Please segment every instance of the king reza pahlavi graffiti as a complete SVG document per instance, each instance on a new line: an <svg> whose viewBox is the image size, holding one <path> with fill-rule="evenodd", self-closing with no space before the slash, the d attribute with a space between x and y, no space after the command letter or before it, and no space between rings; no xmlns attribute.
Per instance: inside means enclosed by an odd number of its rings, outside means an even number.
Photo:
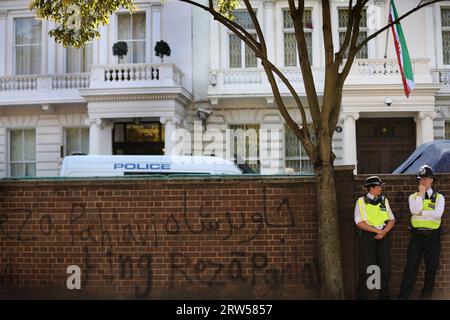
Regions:
<svg viewBox="0 0 450 320"><path fill-rule="evenodd" d="M135 297L144 298L150 296L153 288L164 286L167 291L177 290L181 283L199 286L212 286L243 285L252 287L260 285L275 289L291 285L300 285L313 292L319 290L317 260L311 257L306 263L302 257L300 244L292 245L292 240L285 239L290 230L295 233L300 229L288 197L280 197L278 205L267 205L267 189L262 189L262 210L254 212L241 212L237 209L220 211L220 207L212 209L203 202L194 210L188 204L189 200L188 190L183 190L181 208L176 212L159 213L160 207L151 208L128 219L128 213L121 213L120 208L90 207L84 202L70 203L70 213L60 214L43 214L41 209L38 213L31 209L3 209L0 214L0 235L5 244L27 247L27 243L42 242L52 238L56 252L63 251L66 264L63 271L75 270L66 274L69 289L85 289L98 274L105 281L132 281ZM0 261L0 287L14 286L14 278L18 276L14 269L14 260L8 257L6 246L2 247L3 257ZM267 234L273 234L271 244L280 249L268 251L256 241L267 241ZM168 281L156 285L162 273L168 274ZM222 247L230 249L217 255L208 253ZM192 239L198 246L194 248L184 243ZM79 275L83 281L75 286L69 284L73 279L76 283ZM67 239L70 244L69 249L62 248L59 242L66 243ZM76 252L81 259L71 259L71 255ZM68 263L74 260L82 264ZM47 253L50 248L40 250Z"/></svg>

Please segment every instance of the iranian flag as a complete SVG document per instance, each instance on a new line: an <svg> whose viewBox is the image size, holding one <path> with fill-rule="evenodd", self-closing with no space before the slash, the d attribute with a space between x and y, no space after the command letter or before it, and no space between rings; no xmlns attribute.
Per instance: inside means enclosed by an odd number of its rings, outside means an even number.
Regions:
<svg viewBox="0 0 450 320"><path fill-rule="evenodd" d="M407 98L415 87L414 81L413 72L410 58L402 28L399 22L391 26L393 34L395 47L402 79L404 90ZM390 0L390 4L389 23L391 23L397 19L398 19L398 14L393 0Z"/></svg>

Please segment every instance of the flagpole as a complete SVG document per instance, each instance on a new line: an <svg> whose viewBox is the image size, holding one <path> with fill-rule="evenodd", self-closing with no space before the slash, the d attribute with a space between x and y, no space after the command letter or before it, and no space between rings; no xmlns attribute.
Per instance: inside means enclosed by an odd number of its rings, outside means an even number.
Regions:
<svg viewBox="0 0 450 320"><path fill-rule="evenodd" d="M385 58L384 69L384 74L388 73L387 72L386 70L387 58L388 40L389 38L389 29L391 28L387 28L386 31L386 36L385 49L384 60ZM390 4L387 5L388 9L388 16L387 14L388 20L388 24L389 22L389 16Z"/></svg>

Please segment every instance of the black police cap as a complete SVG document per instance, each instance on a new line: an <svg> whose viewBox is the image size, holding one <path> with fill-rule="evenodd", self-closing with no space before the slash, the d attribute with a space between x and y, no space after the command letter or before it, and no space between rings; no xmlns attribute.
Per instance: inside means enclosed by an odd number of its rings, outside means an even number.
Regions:
<svg viewBox="0 0 450 320"><path fill-rule="evenodd" d="M424 165L419 168L417 179L418 178L430 177L434 177L434 175L433 171L431 167L427 165Z"/></svg>
<svg viewBox="0 0 450 320"><path fill-rule="evenodd" d="M364 183L364 187L375 186L381 186L385 184L386 183L383 183L380 177L376 176L371 176L366 179Z"/></svg>

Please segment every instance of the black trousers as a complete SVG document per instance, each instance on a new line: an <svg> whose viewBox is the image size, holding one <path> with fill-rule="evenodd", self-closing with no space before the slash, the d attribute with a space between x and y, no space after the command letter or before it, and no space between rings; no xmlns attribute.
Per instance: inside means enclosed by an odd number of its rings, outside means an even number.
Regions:
<svg viewBox="0 0 450 320"><path fill-rule="evenodd" d="M417 271L423 255L425 263L425 275L424 284L421 293L421 299L429 299L432 294L437 270L439 266L439 259L441 247L440 236L439 232L432 233L434 234L424 236L422 235L413 233L410 239L407 254L407 260L403 275L399 297L399 299L409 299L414 287Z"/></svg>
<svg viewBox="0 0 450 320"><path fill-rule="evenodd" d="M373 274L367 273L367 268L372 265L375 265L379 267L381 272L381 277L380 281L381 287L379 293L379 299L390 299L389 279L390 271L390 259L389 255L390 251L390 236L389 234L380 240L375 239L376 234L374 233L358 230L359 264L359 277L356 298L360 300L367 299L369 291L367 284L367 280Z"/></svg>

